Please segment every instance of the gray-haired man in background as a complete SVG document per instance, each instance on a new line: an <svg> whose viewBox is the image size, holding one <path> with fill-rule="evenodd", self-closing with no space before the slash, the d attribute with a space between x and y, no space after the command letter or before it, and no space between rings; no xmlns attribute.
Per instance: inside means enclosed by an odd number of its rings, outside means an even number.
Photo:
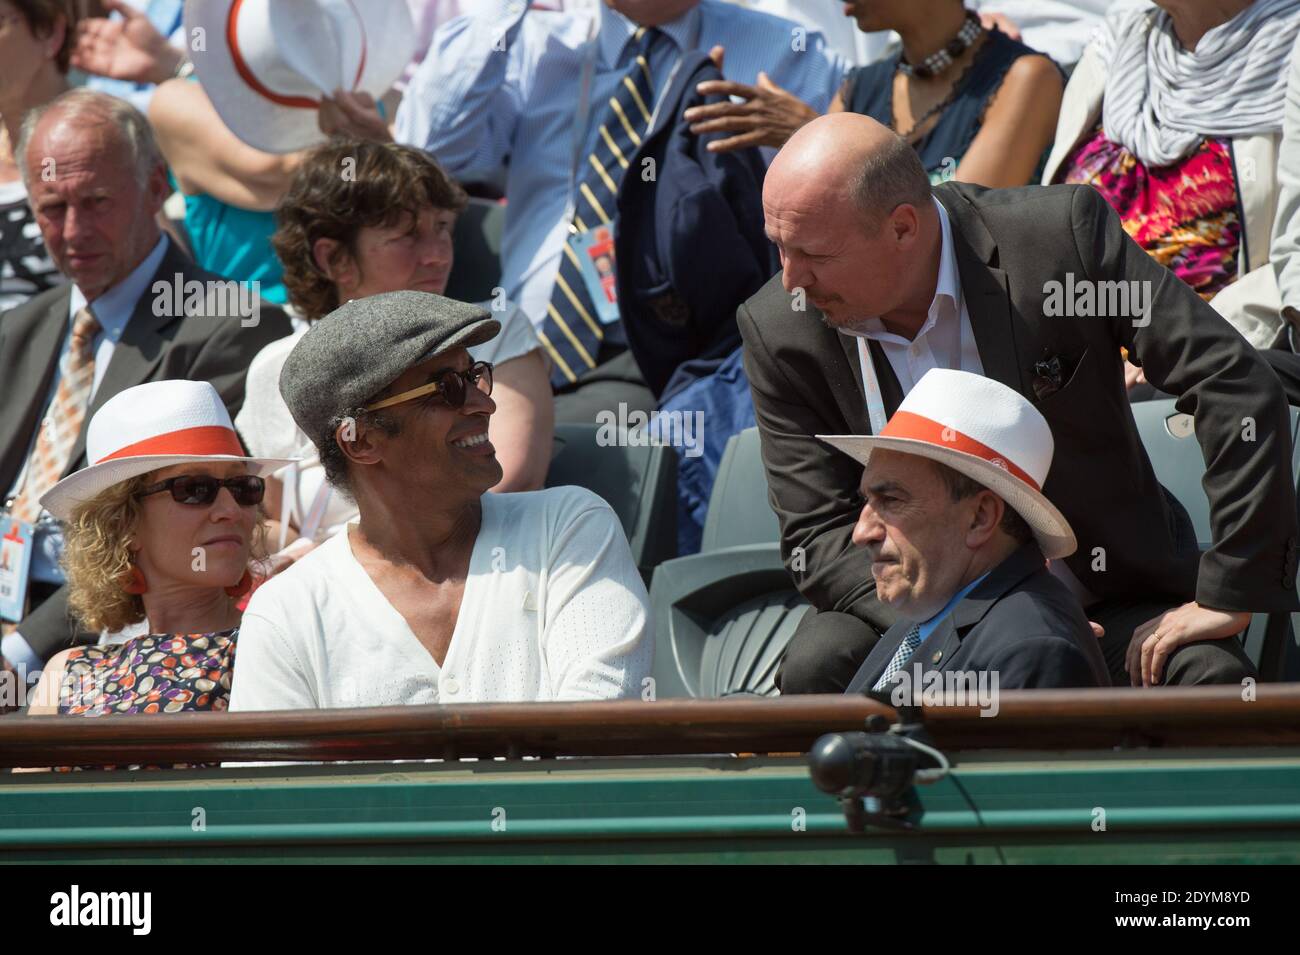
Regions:
<svg viewBox="0 0 1300 955"><path fill-rule="evenodd" d="M27 602L31 610L15 633L7 620L0 655L34 669L71 641L88 639L67 615L58 560L62 538L36 501L63 476L85 466L85 426L94 412L115 393L147 381L176 378L211 382L234 417L242 404L247 365L266 344L291 332L289 322L279 309L256 302L253 320L231 308L230 282L197 267L162 231L157 218L169 190L165 167L146 118L122 99L76 88L27 114L16 152L45 247L69 283L49 290L0 316L0 484L4 516L35 525ZM233 300L248 302L247 289Z"/></svg>

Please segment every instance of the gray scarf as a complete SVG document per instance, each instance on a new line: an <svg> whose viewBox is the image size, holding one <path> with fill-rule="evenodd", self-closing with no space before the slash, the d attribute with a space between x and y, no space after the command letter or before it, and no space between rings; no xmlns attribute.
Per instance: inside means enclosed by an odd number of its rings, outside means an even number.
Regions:
<svg viewBox="0 0 1300 955"><path fill-rule="evenodd" d="M1107 17L1095 41L1107 76L1104 96L1103 123L1106 136L1129 150L1148 166L1167 166L1191 154L1205 137L1237 137L1281 130L1291 50L1300 29L1300 0L1256 0L1249 8L1204 34L1193 51L1184 50L1165 11L1123 11Z"/></svg>

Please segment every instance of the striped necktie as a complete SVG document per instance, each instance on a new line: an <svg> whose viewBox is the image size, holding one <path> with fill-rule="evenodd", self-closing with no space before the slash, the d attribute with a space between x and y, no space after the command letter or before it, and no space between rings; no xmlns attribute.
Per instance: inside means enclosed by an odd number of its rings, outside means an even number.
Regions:
<svg viewBox="0 0 1300 955"><path fill-rule="evenodd" d="M920 634L920 627L919 624L912 626L905 636L902 642L880 678L873 687L873 691L879 691L887 688L894 677L905 667L909 660L921 643Z"/></svg>
<svg viewBox="0 0 1300 955"><path fill-rule="evenodd" d="M634 33L633 60L607 105L597 129L596 146L579 169L570 233L584 233L595 227L611 225L616 211L617 188L651 124L654 99L650 67L651 47L667 38L660 30L640 28ZM621 345L626 342L618 322L602 327L585 281L577 253L566 240L560 261L556 281L539 337L552 361L552 382L557 388L575 382L583 373L597 365L600 344Z"/></svg>
<svg viewBox="0 0 1300 955"><path fill-rule="evenodd" d="M89 308L84 306L75 316L69 344L60 361L60 376L55 395L41 425L22 488L10 508L11 517L30 522L35 521L41 510L39 500L60 478L68 466L72 448L80 431L88 405L94 378L94 339L101 326Z"/></svg>

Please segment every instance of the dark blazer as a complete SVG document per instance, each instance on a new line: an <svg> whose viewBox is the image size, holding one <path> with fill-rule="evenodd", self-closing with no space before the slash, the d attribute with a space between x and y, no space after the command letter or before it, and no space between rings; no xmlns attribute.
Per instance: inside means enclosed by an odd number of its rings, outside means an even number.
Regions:
<svg viewBox="0 0 1300 955"><path fill-rule="evenodd" d="M911 657L907 672L918 662L923 665L923 673L951 671L997 671L999 689L1111 686L1109 674L1096 639L1075 597L1064 584L1047 571L1043 555L1035 544L1020 547L991 571L988 576L952 609ZM881 636L845 692L866 692L879 680L914 621L898 621Z"/></svg>
<svg viewBox="0 0 1300 955"><path fill-rule="evenodd" d="M86 466L85 438L90 419L102 404L121 390L152 380L183 379L210 381L220 393L233 419L243 403L246 371L251 360L267 343L290 334L292 328L282 309L262 302L258 324L244 327L239 317L214 317L188 311L187 296L181 295L186 315L155 315L153 285L161 279L172 285L178 272L185 281L225 281L220 277L199 268L169 239L168 247L123 332L92 401L75 444L66 474ZM7 494L21 468L41 418L67 330L71 285L61 284L0 316L0 464L0 494ZM34 611L20 624L20 632L38 655L48 656L67 644L72 632L66 618L66 597L62 589L49 599L60 603ZM207 306L211 315L220 314L214 306Z"/></svg>
<svg viewBox="0 0 1300 955"><path fill-rule="evenodd" d="M677 366L691 359L722 360L740 345L734 309L762 286L777 264L775 249L765 235L761 196L765 165L757 148L712 154L705 146L724 134L695 135L681 116L688 107L721 100L696 93L696 83L723 78L706 54L686 53L660 108L655 127L642 142L623 177L617 198L618 224L615 247L619 307L628 344L649 387L659 397Z"/></svg>
<svg viewBox="0 0 1300 955"><path fill-rule="evenodd" d="M1279 382L1256 350L1181 280L1158 264L1127 236L1116 214L1093 188L1069 185L998 190L947 182L933 189L950 217L961 283L984 373L1019 391L1045 415L1055 439L1055 453L1043 492L1061 509L1076 533L1080 547L1066 564L1098 598L1163 596L1221 609L1260 612L1296 610L1297 502L1291 476L1288 408ZM798 588L817 608L851 612L884 631L893 617L877 600L864 555L849 541L859 510L860 464L817 443L814 433L870 433L855 340L825 327L814 308L796 312L778 274L737 313L773 506L780 520L785 562L801 547L803 572L792 572ZM1210 501L1214 544L1202 557L1185 511L1159 486L1139 438L1123 384L1121 345L1157 388L1178 396L1178 410L1195 415L1197 436L1208 464L1203 484ZM1051 282L1064 282L1069 272L1079 279L1148 281L1152 299L1149 324L1136 328L1132 317L1053 318L1044 311ZM901 402L901 389L883 352L873 341L871 351L888 414ZM1034 387L1041 361L1058 370L1058 383L1040 398Z"/></svg>

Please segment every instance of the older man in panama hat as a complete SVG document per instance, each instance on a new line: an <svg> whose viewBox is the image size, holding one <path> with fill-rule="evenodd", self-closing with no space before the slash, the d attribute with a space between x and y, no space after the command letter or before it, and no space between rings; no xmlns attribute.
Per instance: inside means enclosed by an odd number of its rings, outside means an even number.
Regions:
<svg viewBox="0 0 1300 955"><path fill-rule="evenodd" d="M490 364L474 361L467 349L495 337L501 327L485 310L425 292L399 291L352 300L315 323L294 346L281 371L280 390L296 423L314 442L331 486L355 500L360 518L255 592L245 612L230 709L255 710L466 702L606 699L641 695L651 665L652 645L646 633L648 599L621 526L608 504L586 490L572 487L506 494L487 494L503 474L487 430L492 412Z"/></svg>
<svg viewBox="0 0 1300 955"><path fill-rule="evenodd" d="M887 691L898 681L911 678L914 686L932 672L995 674L1000 688L1109 686L1105 662L1077 598L1047 570L1047 560L1063 558L1076 550L1075 537L1064 516L1040 491L1052 460L1053 437L1044 417L1016 391L992 379L964 371L933 369L922 377L878 436L818 436L865 465L860 489L865 501L852 541L867 552L879 596L899 618L871 650L847 691Z"/></svg>

